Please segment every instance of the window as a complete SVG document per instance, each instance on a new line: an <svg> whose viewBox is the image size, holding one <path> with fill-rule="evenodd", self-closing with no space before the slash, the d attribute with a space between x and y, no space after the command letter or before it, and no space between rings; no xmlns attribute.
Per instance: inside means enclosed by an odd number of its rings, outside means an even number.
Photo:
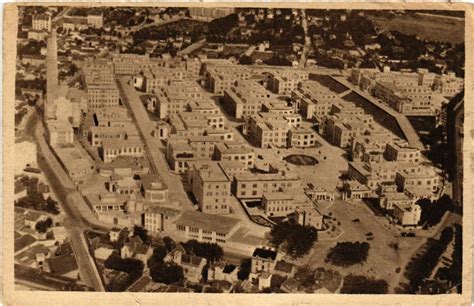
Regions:
<svg viewBox="0 0 474 306"><path fill-rule="evenodd" d="M185 231L185 226L177 224L177 230L181 231Z"/></svg>

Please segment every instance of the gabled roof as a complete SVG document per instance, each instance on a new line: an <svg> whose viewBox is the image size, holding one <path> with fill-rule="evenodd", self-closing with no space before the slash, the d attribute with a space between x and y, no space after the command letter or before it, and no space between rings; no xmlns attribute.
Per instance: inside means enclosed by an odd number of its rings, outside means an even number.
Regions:
<svg viewBox="0 0 474 306"><path fill-rule="evenodd" d="M52 273L60 275L63 275L69 273L78 269L78 267L76 259L73 255L61 255L63 256L53 257L48 259L49 266Z"/></svg>
<svg viewBox="0 0 474 306"><path fill-rule="evenodd" d="M274 269L275 271L279 271L287 273L291 273L294 267L294 265L290 263L286 262L282 260L278 261L277 262Z"/></svg>
<svg viewBox="0 0 474 306"><path fill-rule="evenodd" d="M198 267L200 266L203 261L205 261L205 258L198 256L187 254L183 254L181 258L181 262L184 264L193 266Z"/></svg>
<svg viewBox="0 0 474 306"><path fill-rule="evenodd" d="M268 259L275 260L276 258L277 253L275 251L267 249L260 248L256 248L253 253L252 257L259 257L264 259Z"/></svg>

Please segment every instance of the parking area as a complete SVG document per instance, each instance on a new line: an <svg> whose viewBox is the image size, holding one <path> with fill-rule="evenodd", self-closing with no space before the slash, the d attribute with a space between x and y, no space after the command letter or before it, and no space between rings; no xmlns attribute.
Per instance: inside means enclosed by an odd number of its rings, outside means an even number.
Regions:
<svg viewBox="0 0 474 306"><path fill-rule="evenodd" d="M336 200L334 204L324 213L329 214L334 218L336 223L342 228L343 232L338 238L331 240L320 240L315 243L313 250L311 254L301 259L300 264L308 264L313 267L323 266L328 265L324 261L330 249L335 246L338 242L355 241L368 242L370 246L369 254L367 262L344 268L335 266L330 266L344 275L352 273L365 275L371 277L385 279L391 286L391 293L403 278L403 271L397 273L396 269L400 267L402 270L408 262L413 254L417 251L426 240L421 237L402 238L397 234L392 231L388 230L378 222L376 218L380 218L380 222L384 217L377 217L367 208L360 204L355 205L341 200Z"/></svg>

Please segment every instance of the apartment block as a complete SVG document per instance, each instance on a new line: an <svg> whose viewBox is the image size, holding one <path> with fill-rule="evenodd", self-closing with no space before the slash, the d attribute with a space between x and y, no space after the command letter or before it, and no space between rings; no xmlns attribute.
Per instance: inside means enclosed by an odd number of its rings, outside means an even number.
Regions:
<svg viewBox="0 0 474 306"><path fill-rule="evenodd" d="M102 142L101 156L104 162L106 163L110 162L114 159L119 156L140 157L144 157L144 145L141 140L119 140L107 139Z"/></svg>
<svg viewBox="0 0 474 306"><path fill-rule="evenodd" d="M51 15L47 14L38 14L32 16L32 29L38 31L44 30L51 31Z"/></svg>
<svg viewBox="0 0 474 306"><path fill-rule="evenodd" d="M112 107L107 109L101 108L103 109L97 109L94 113L93 119L96 126L101 127L118 127L125 128L132 124L132 120L128 113L127 109L123 107Z"/></svg>
<svg viewBox="0 0 474 306"><path fill-rule="evenodd" d="M185 68L158 67L153 69L148 69L143 72L143 89L148 93L155 93L159 92L161 88L168 85L173 82L184 80L186 73Z"/></svg>
<svg viewBox="0 0 474 306"><path fill-rule="evenodd" d="M303 128L299 127L301 128L291 128L288 133L288 147L302 148L315 147L318 143L316 139L317 138L317 134L315 131L308 129Z"/></svg>
<svg viewBox="0 0 474 306"><path fill-rule="evenodd" d="M438 174L436 172L434 167L430 166L421 165L417 165L413 167L400 170L397 172L395 181L399 188L416 198L427 198L432 199L436 198L436 192L438 191L440 179Z"/></svg>
<svg viewBox="0 0 474 306"><path fill-rule="evenodd" d="M228 214L230 211L230 200L231 194L230 187L231 183L223 171L216 162L195 162L188 173L190 183L192 187L192 191L198 202L199 209L204 213L215 214Z"/></svg>
<svg viewBox="0 0 474 306"><path fill-rule="evenodd" d="M271 192L267 193L267 192L263 193L262 200L262 204L264 211L267 216L278 217L285 217L289 214L294 212L296 208L294 199L292 195L287 193L283 191L277 192Z"/></svg>
<svg viewBox="0 0 474 306"><path fill-rule="evenodd" d="M390 142L386 144L386 147L384 152L384 156L387 160L392 161L396 161L404 163L417 163L422 161L422 155L419 149L412 147L405 141L399 141L395 142Z"/></svg>
<svg viewBox="0 0 474 306"><path fill-rule="evenodd" d="M241 163L246 168L253 168L255 158L255 154L250 148L243 144L235 142L226 142L222 143L216 144L215 149L213 156L213 159L220 161L226 160L229 161L235 161Z"/></svg>
<svg viewBox="0 0 474 306"><path fill-rule="evenodd" d="M251 173L249 172L241 174L236 174L232 183L232 191L235 196L240 199L253 198L262 198L264 193L278 192L282 190L290 191L301 187L301 180L297 175L283 171L275 173Z"/></svg>
<svg viewBox="0 0 474 306"><path fill-rule="evenodd" d="M102 145L103 141L108 139L113 140L125 140L129 139L138 140L140 139L139 133L135 125L130 122L126 122L128 123L124 123L124 126L91 126L90 131L89 137L91 145L95 147L99 147Z"/></svg>
<svg viewBox="0 0 474 306"><path fill-rule="evenodd" d="M278 118L278 116L270 117L262 115L266 113L261 113L257 116L253 116L249 117L245 128L248 135L251 143L261 148L282 147L287 147L287 138L290 127L287 120L284 118Z"/></svg>
<svg viewBox="0 0 474 306"><path fill-rule="evenodd" d="M171 170L177 173L182 174L186 173L189 168L191 162L195 161L197 159L195 150L192 148L186 139L178 138L174 139L170 138L167 144L166 158Z"/></svg>
<svg viewBox="0 0 474 306"><path fill-rule="evenodd" d="M68 121L52 120L48 120L46 124L47 130L47 137L49 144L53 147L57 146L62 145L72 144L74 140L74 134L72 126Z"/></svg>
<svg viewBox="0 0 474 306"><path fill-rule="evenodd" d="M274 99L273 95L266 90L263 86L254 81L249 80L247 81L238 81L236 85L228 89L224 90L224 102L227 112L232 116L237 119L247 116L255 115L262 110L262 105L266 102L270 101Z"/></svg>
<svg viewBox="0 0 474 306"><path fill-rule="evenodd" d="M110 84L93 84L87 85L88 108L92 109L115 107L119 106L120 100L118 89L116 83Z"/></svg>
<svg viewBox="0 0 474 306"><path fill-rule="evenodd" d="M203 91L195 81L180 81L178 82L174 82L166 86L160 88L155 92L158 102L156 112L160 119L163 119L172 115L176 115L187 110L189 102L203 100Z"/></svg>
<svg viewBox="0 0 474 306"><path fill-rule="evenodd" d="M300 82L308 80L309 75L307 72L300 70L294 70L288 69L286 70L278 70L270 73L269 76L268 86L273 93L280 95L291 95L292 91L294 91L298 86Z"/></svg>
<svg viewBox="0 0 474 306"><path fill-rule="evenodd" d="M331 110L332 105L338 101L341 103L340 99L337 94L331 91L326 87L315 81L304 81L300 82L299 86L292 91L291 96L292 102L297 110L298 110L305 119L320 118L328 115Z"/></svg>
<svg viewBox="0 0 474 306"><path fill-rule="evenodd" d="M144 214L144 228L151 234L155 234L163 232L168 233L174 231L175 226L174 222L181 213L180 211L172 208L161 206L154 206L146 210Z"/></svg>
<svg viewBox="0 0 474 306"><path fill-rule="evenodd" d="M95 28L102 28L103 26L103 15L102 13L98 14L94 14L94 13L92 14L88 14L87 17L87 23Z"/></svg>

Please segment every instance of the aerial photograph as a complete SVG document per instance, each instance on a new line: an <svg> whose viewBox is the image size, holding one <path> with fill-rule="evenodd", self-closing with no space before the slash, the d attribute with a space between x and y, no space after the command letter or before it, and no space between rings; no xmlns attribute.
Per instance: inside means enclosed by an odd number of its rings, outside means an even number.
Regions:
<svg viewBox="0 0 474 306"><path fill-rule="evenodd" d="M462 282L463 170L465 43L465 12L460 10L330 9L263 7L163 7L18 5L14 100L14 189L12 194L14 289L18 291L66 291L186 293L414 294L418 295L461 294L471 289Z"/></svg>

